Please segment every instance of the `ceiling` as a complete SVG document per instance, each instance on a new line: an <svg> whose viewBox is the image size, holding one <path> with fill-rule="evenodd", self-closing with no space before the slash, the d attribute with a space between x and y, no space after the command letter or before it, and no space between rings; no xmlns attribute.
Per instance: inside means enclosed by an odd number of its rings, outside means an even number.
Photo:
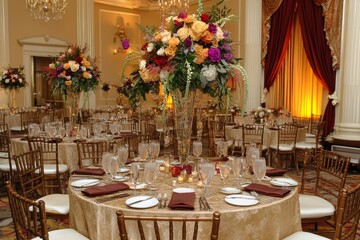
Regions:
<svg viewBox="0 0 360 240"><path fill-rule="evenodd" d="M95 2L108 5L119 7L127 8L131 9L150 10L158 10L158 0L95 0ZM197 2L199 0L189 0L190 4L191 5Z"/></svg>

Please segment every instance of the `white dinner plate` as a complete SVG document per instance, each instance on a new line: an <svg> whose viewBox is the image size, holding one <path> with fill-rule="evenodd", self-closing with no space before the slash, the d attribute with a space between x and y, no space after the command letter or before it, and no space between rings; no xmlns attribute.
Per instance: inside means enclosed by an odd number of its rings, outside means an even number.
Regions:
<svg viewBox="0 0 360 240"><path fill-rule="evenodd" d="M228 194L236 194L241 193L241 190L237 188L229 187L226 187L222 188L219 190L221 193Z"/></svg>
<svg viewBox="0 0 360 240"><path fill-rule="evenodd" d="M191 193L196 191L192 188L175 188L174 190L173 188L173 192L178 193Z"/></svg>
<svg viewBox="0 0 360 240"><path fill-rule="evenodd" d="M114 180L113 178L113 181L120 182L124 182L129 180L129 177L127 176L116 176Z"/></svg>
<svg viewBox="0 0 360 240"><path fill-rule="evenodd" d="M235 194L233 195L229 195L225 197L225 202L226 202L232 205L239 206L250 206L255 205L259 203L259 200L257 199L253 196L241 194Z"/></svg>
<svg viewBox="0 0 360 240"><path fill-rule="evenodd" d="M159 201L156 198L148 196L134 196L136 197L132 197L128 199L127 199L125 203L130 207L132 208L136 208L141 209L153 207L157 205L158 205ZM136 202L138 203L133 203ZM142 200L144 201L141 201ZM138 201L140 202L137 202Z"/></svg>
<svg viewBox="0 0 360 240"><path fill-rule="evenodd" d="M298 184L299 183L294 180L290 178L276 177L278 178L272 178L272 180L270 180L270 184L274 185L275 186L280 186L284 187L289 186L297 186Z"/></svg>
<svg viewBox="0 0 360 240"><path fill-rule="evenodd" d="M128 168L123 167L119 169L120 174L121 173L124 173L129 172L129 168Z"/></svg>
<svg viewBox="0 0 360 240"><path fill-rule="evenodd" d="M71 182L71 186L73 187L77 187L80 188L93 186L97 185L100 181L99 179L81 179L79 180L78 180Z"/></svg>
<svg viewBox="0 0 360 240"><path fill-rule="evenodd" d="M142 189L143 189L147 188L147 184L145 183L137 183L136 188L137 190ZM126 183L128 184L130 189L135 189L134 187L134 183L132 182L130 183Z"/></svg>

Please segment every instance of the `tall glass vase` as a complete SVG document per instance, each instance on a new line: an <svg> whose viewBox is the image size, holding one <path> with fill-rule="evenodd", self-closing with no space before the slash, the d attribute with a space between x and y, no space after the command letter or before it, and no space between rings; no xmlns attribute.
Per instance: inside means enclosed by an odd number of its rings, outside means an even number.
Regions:
<svg viewBox="0 0 360 240"><path fill-rule="evenodd" d="M16 90L14 89L10 89L8 93L9 98L8 99L8 107L10 111L11 112L15 112L16 108L15 93Z"/></svg>
<svg viewBox="0 0 360 240"><path fill-rule="evenodd" d="M64 103L65 105L65 114L68 119L72 124L76 124L80 123L79 113L80 97L80 93L71 93L67 95L66 95Z"/></svg>
<svg viewBox="0 0 360 240"><path fill-rule="evenodd" d="M191 136L192 130L192 126L194 111L194 107L196 91L189 91L189 94L187 96L183 96L182 92L178 91L174 91L176 92L172 92L173 103L174 107L174 115L176 135L177 136L178 150L179 159L183 167L187 159L189 153Z"/></svg>

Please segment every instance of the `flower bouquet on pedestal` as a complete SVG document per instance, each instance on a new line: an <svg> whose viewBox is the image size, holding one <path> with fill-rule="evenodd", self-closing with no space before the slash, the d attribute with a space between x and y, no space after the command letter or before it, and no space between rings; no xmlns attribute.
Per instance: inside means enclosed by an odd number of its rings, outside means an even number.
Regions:
<svg viewBox="0 0 360 240"><path fill-rule="evenodd" d="M19 68L15 68L11 67L5 68L5 69L2 73L2 75L0 81L0 87L4 89L8 92L9 97L8 104L10 111L14 111L16 109L15 98L15 91L19 91L19 89L25 87L27 84L24 73L24 67L20 66Z"/></svg>
<svg viewBox="0 0 360 240"><path fill-rule="evenodd" d="M72 121L79 121L78 116L80 93L82 92L87 93L94 90L100 82L100 72L96 64L96 59L92 59L88 56L86 56L87 48L86 46L82 48L76 45L72 45L67 47L65 51L60 53L49 66L46 70L45 73L52 87L53 94L56 96L60 96L63 98L68 116ZM66 104L69 102L73 104Z"/></svg>
<svg viewBox="0 0 360 240"><path fill-rule="evenodd" d="M128 55L128 61L132 61L138 57L140 61L139 68L131 74L132 80L131 89L127 88L127 95L134 108L141 98L145 98L146 93L160 93L159 87L162 86L162 93L166 95L164 99L164 107L168 95L172 96L173 100L178 147L178 153L182 164L186 161L189 150L196 90L217 98L219 107L224 105L223 97L230 93L227 83L230 77L238 81L246 81L247 77L245 70L239 65L232 52L232 40L229 32L222 28L231 17L226 15L230 12L226 7L219 9L219 4L215 5L208 14L204 12L202 2L199 0L197 14L189 14L181 11L177 16L168 17L160 28L142 27L145 33L147 42L142 46L141 52L133 52ZM226 103L227 108L230 103Z"/></svg>

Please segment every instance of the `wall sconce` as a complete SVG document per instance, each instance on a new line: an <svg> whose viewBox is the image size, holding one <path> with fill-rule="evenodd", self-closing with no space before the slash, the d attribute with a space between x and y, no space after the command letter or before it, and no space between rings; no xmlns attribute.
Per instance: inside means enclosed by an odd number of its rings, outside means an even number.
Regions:
<svg viewBox="0 0 360 240"><path fill-rule="evenodd" d="M119 53L125 53L129 52L130 48L130 43L125 31L125 27L126 26L122 25L123 26L117 25L117 30L115 33L114 40L113 40L116 45L117 39L120 41L120 45L119 46L114 48L113 53L115 55Z"/></svg>

